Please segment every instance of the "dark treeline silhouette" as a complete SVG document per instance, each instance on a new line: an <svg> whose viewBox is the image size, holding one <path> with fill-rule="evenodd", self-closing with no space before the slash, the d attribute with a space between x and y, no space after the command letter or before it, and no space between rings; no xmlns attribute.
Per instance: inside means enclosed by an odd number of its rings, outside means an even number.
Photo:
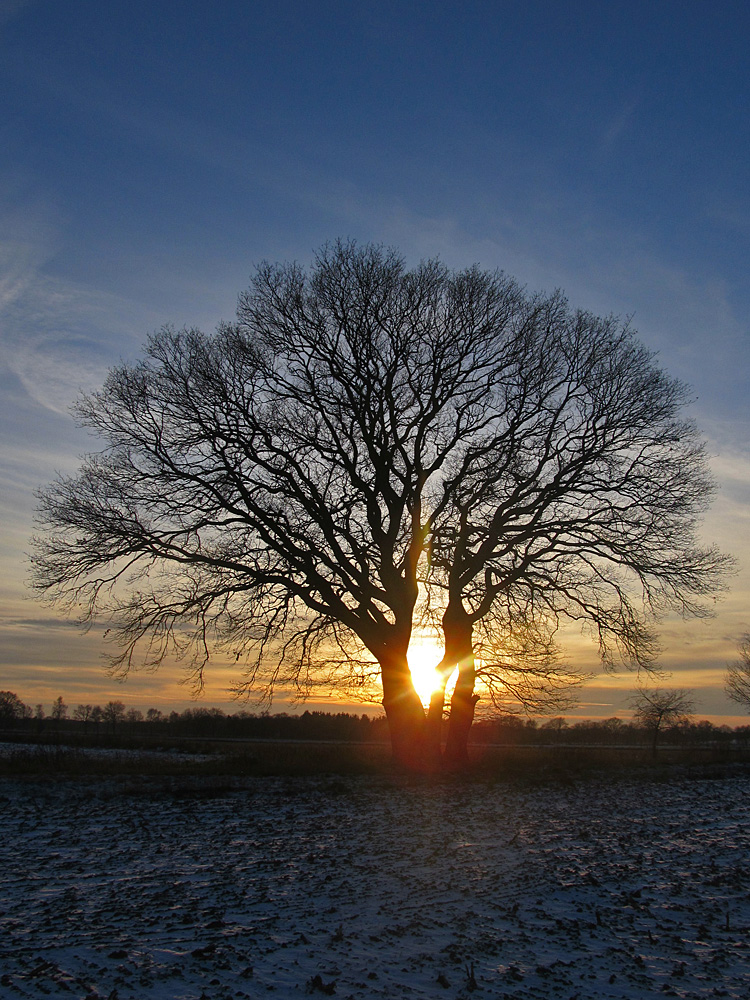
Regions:
<svg viewBox="0 0 750 1000"><path fill-rule="evenodd" d="M110 701L105 706L79 705L70 713L62 698L57 698L49 714L45 714L41 705L34 710L11 692L0 692L0 729L17 731L78 734L140 736L168 736L225 739L335 740L351 742L389 740L385 716L374 717L341 712L305 711L299 714L238 711L232 715L219 709L201 707L169 712L154 708L146 710L128 708L120 701Z"/></svg>
<svg viewBox="0 0 750 1000"><path fill-rule="evenodd" d="M388 742L388 728L385 716L373 717L342 712L305 711L300 714L237 711L231 715L217 708L200 707L168 712L153 707L145 711L127 707L120 701L110 701L104 706L78 705L71 713L61 698L56 699L49 714L45 715L40 704L33 710L11 692L0 692L0 728L7 732L70 735L183 738L245 740L278 740L364 742ZM571 722L561 717L541 720L510 715L474 721L470 743L521 746L594 746L641 747L650 743L653 734L648 726L616 718ZM710 746L750 745L750 725L731 727L703 720L685 722L665 728L663 740L671 745Z"/></svg>
<svg viewBox="0 0 750 1000"><path fill-rule="evenodd" d="M653 741L652 727L614 717L603 720L578 721L571 724L564 718L554 718L541 721L510 715L502 718L476 721L472 727L471 742L475 744L494 744L528 746L584 746L641 747ZM663 742L673 745L698 746L746 745L750 744L750 725L734 727L715 724L707 720L681 723L664 729Z"/></svg>
<svg viewBox="0 0 750 1000"><path fill-rule="evenodd" d="M181 713L173 712L158 722L145 723L177 735L228 738L300 740L338 740L350 742L371 741L388 741L388 731L385 716L371 718L364 714L332 713L317 711L306 711L299 715L284 713L265 713L256 714L242 711L234 714L226 714L218 709L198 709L187 709Z"/></svg>

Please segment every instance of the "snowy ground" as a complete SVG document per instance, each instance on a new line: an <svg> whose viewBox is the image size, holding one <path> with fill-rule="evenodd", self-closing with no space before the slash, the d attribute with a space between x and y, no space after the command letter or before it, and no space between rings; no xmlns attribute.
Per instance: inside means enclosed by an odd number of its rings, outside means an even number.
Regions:
<svg viewBox="0 0 750 1000"><path fill-rule="evenodd" d="M202 763L215 759L212 755L191 753L187 755L178 751L161 749L155 750L92 747L80 748L57 743L42 744L30 743L13 743L0 741L0 760L21 763L32 761L38 769L55 769L58 758L62 757L72 762L97 761L105 761L114 765L119 763L136 762L141 765L183 762L188 759L191 763Z"/></svg>
<svg viewBox="0 0 750 1000"><path fill-rule="evenodd" d="M169 788L167 780L0 781L0 998L56 997L122 1000L237 1000L268 995L409 998L443 997L542 998L749 997L750 981L750 777L636 783L592 778L573 785L433 784L372 778L251 779L234 788Z"/></svg>

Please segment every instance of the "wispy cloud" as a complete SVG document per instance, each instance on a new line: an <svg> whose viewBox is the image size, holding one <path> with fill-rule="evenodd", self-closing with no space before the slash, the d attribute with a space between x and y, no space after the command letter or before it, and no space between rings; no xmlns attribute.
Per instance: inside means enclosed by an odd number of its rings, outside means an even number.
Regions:
<svg viewBox="0 0 750 1000"><path fill-rule="evenodd" d="M0 5L0 26L10 22L21 14L26 10L38 5L38 0L1 0Z"/></svg>
<svg viewBox="0 0 750 1000"><path fill-rule="evenodd" d="M130 318L135 309L116 296L90 289L46 275L38 268L29 268L15 283L14 294L6 300L2 313L2 341L0 345L0 360L5 368L17 378L30 398L39 405L59 414L67 414L71 404L81 390L88 390L100 385L109 366L121 355L132 352L136 345Z"/></svg>
<svg viewBox="0 0 750 1000"><path fill-rule="evenodd" d="M600 151L607 153L611 152L618 142L632 127L639 102L636 98L625 103L606 125L602 133L600 141Z"/></svg>

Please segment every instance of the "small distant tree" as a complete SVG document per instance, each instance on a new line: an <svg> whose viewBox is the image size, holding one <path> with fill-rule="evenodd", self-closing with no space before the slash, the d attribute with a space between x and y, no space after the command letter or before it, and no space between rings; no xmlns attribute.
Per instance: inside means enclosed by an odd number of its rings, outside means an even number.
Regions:
<svg viewBox="0 0 750 1000"><path fill-rule="evenodd" d="M83 723L85 732L88 729L88 725L92 718L93 706L89 704L80 704L73 710L73 718Z"/></svg>
<svg viewBox="0 0 750 1000"><path fill-rule="evenodd" d="M0 691L0 726L7 726L12 725L16 722L27 717L28 708L15 693L8 691Z"/></svg>
<svg viewBox="0 0 750 1000"><path fill-rule="evenodd" d="M628 727L623 720L617 717L611 717L602 721L600 725L605 741L614 742L620 739L627 733Z"/></svg>
<svg viewBox="0 0 750 1000"><path fill-rule="evenodd" d="M135 731L135 728L138 723L142 722L144 718L143 713L140 709L132 708L127 710L125 717L130 727L131 733Z"/></svg>
<svg viewBox="0 0 750 1000"><path fill-rule="evenodd" d="M729 727L718 727L708 720L702 720L686 727L685 737L692 742L702 743L705 744L715 742L723 729Z"/></svg>
<svg viewBox="0 0 750 1000"><path fill-rule="evenodd" d="M547 732L554 734L554 737L559 741L563 730L568 728L567 720L564 717L558 716L548 720L542 724L541 729Z"/></svg>
<svg viewBox="0 0 750 1000"><path fill-rule="evenodd" d="M97 705L93 707L91 715L91 721L94 725L97 732L98 728L103 719L103 711L101 707Z"/></svg>
<svg viewBox="0 0 750 1000"><path fill-rule="evenodd" d="M146 713L146 721L150 723L156 723L162 721L164 717L162 712L158 709L154 708L149 708Z"/></svg>
<svg viewBox="0 0 750 1000"><path fill-rule="evenodd" d="M66 718L68 713L68 706L65 704L62 696L58 696L54 701L50 715L51 718L57 723Z"/></svg>
<svg viewBox="0 0 750 1000"><path fill-rule="evenodd" d="M750 633L746 633L738 642L739 659L729 664L725 677L725 691L731 699L750 710Z"/></svg>
<svg viewBox="0 0 750 1000"><path fill-rule="evenodd" d="M641 686L631 702L634 712L634 720L652 734L652 754L656 756L659 734L665 730L691 721L694 711L694 701L690 691L683 689L663 689L659 688L647 689Z"/></svg>
<svg viewBox="0 0 750 1000"><path fill-rule="evenodd" d="M111 726L112 733L114 733L118 724L122 722L125 717L125 706L120 700L108 702L102 712L102 717L105 722Z"/></svg>

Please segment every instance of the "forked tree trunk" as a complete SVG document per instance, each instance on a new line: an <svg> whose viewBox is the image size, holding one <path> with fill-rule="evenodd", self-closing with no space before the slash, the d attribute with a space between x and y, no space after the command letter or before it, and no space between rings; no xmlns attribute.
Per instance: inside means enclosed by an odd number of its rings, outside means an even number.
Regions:
<svg viewBox="0 0 750 1000"><path fill-rule="evenodd" d="M435 772L442 765L452 769L460 769L469 763L468 740L478 696L474 694L475 672L472 637L472 623L462 606L449 606L443 618L445 655L438 668L443 684L432 696L429 709L426 714L414 687L405 652L396 654L391 648L385 656L381 650L380 664L384 696L383 703L388 721L394 762L410 771ZM449 728L444 755L441 754L442 719L445 701L445 685L457 665L459 673L451 704Z"/></svg>

